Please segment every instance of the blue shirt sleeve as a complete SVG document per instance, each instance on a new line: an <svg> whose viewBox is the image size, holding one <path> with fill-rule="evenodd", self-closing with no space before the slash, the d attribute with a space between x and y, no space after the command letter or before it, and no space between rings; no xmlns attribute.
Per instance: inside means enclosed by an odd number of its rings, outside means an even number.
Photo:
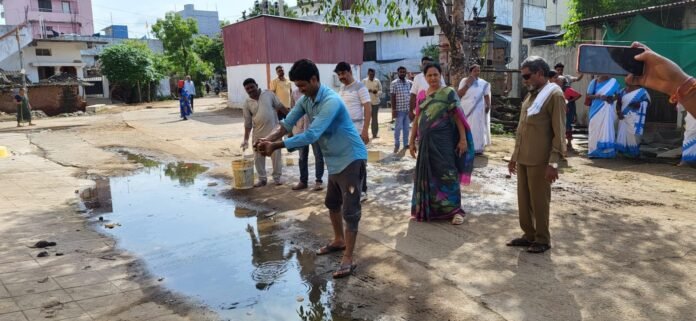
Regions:
<svg viewBox="0 0 696 321"><path fill-rule="evenodd" d="M280 125L284 127L288 133L292 132L293 128L296 124L306 113L302 103L305 99L304 97L298 101L285 118L285 119L280 122Z"/></svg>
<svg viewBox="0 0 696 321"><path fill-rule="evenodd" d="M320 112L315 116L308 129L302 133L285 140L285 145L288 150L291 150L300 147L306 146L316 142L331 124L341 108L341 104L339 102L329 98L325 100L320 108ZM293 118L289 121L293 121L293 125L297 120ZM304 114L303 112L300 117Z"/></svg>

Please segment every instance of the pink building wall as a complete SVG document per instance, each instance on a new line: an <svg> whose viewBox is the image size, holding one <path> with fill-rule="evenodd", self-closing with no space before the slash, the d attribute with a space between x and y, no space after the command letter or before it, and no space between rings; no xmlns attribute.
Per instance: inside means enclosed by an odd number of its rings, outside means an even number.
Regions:
<svg viewBox="0 0 696 321"><path fill-rule="evenodd" d="M40 37L41 31L39 20L43 19L44 26L53 28L56 32L68 34L91 35L94 33L94 27L91 0L51 0L51 12L39 10L39 0L0 0L0 3L4 8L6 24L13 25L21 24L25 22L25 8L28 8L27 16L28 22L32 27L35 37ZM69 3L70 7L70 12L64 12L63 7L64 2Z"/></svg>

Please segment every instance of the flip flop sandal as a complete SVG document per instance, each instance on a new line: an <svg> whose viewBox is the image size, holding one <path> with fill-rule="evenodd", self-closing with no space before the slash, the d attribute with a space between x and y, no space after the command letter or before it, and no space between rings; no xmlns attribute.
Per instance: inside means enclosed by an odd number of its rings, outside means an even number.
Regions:
<svg viewBox="0 0 696 321"><path fill-rule="evenodd" d="M334 246L329 243L323 247L322 247L316 251L316 255L324 255L345 250L345 246Z"/></svg>
<svg viewBox="0 0 696 321"><path fill-rule="evenodd" d="M356 269L357 265L352 263L348 264L345 264L340 266L338 270L337 270L333 273L333 277L334 279L343 278L352 275L353 271Z"/></svg>

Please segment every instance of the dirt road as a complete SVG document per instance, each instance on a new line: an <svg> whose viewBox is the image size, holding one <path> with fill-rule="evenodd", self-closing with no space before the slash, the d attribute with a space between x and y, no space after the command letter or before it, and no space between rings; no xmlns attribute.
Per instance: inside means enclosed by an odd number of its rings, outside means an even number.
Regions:
<svg viewBox="0 0 696 321"><path fill-rule="evenodd" d="M404 155L391 155L393 135L383 118L380 137L368 149L384 151L388 158L368 165L370 196L364 207L357 252L359 267L355 276L335 283L334 305L351 318L373 320L692 320L696 313L695 232L696 170L663 164L623 160L591 160L578 156L570 157L553 189L551 224L553 250L540 256L503 246L507 240L520 235L516 214L516 177L506 178L505 158L509 156L514 140L498 135L485 157L478 157L472 185L463 189L463 205L468 214L465 225L410 222L410 177L415 161ZM49 314L87 320L215 319L215 315L158 285L134 256L115 249L113 241L93 231L75 209L75 190L91 185L91 178L127 173L138 167L116 152L115 148L139 150L158 157L216 164L209 174L230 182L229 161L238 156L243 130L239 111L226 109L219 98L196 99L196 112L190 121L179 121L173 102L144 106L85 117L43 119L35 127L16 129L13 122L0 122L0 145L8 146L15 155L0 162L0 219L0 282L0 320L29 320ZM290 185L297 181L296 168L290 167L283 186L269 186L248 192L228 191L225 196L279 210L274 221L283 235L299 247L311 250L332 236L322 193L290 191ZM53 239L66 246L66 255L46 261L36 259L36 251L25 246L40 239ZM330 275L337 257L317 257L318 274ZM57 300L61 309L28 303L32 296ZM80 297L75 286L84 286L94 293ZM92 276L94 282L72 282ZM36 282L46 277L50 286Z"/></svg>

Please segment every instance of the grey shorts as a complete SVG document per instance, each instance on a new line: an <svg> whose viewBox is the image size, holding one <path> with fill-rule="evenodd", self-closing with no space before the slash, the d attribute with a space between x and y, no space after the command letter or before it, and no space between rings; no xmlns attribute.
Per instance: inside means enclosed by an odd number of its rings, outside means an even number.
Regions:
<svg viewBox="0 0 696 321"><path fill-rule="evenodd" d="M329 175L325 203L326 207L331 211L340 211L350 231L357 231L359 222L361 217L361 205L360 201L363 179L366 175L366 160L356 160L351 163L340 173Z"/></svg>

